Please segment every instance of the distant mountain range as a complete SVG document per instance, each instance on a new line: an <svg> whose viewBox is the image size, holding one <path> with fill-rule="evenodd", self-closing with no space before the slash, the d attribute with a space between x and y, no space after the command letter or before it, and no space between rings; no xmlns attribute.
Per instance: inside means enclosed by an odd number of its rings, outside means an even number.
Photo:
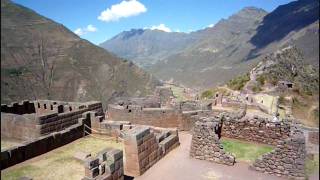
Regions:
<svg viewBox="0 0 320 180"><path fill-rule="evenodd" d="M251 7L245 8L226 19L220 20L215 26L190 33L177 33L152 30L135 29L123 32L111 39L99 45L119 56L130 60L147 70L162 80L173 80L187 86L196 87L211 87L223 83L239 74L246 72L256 65L264 55L289 45L293 45L301 50L304 55L306 63L310 63L319 68L319 1L313 0L299 0L280 6L273 11L268 13L262 9Z"/></svg>
<svg viewBox="0 0 320 180"><path fill-rule="evenodd" d="M129 61L121 59L113 55L104 49L96 46L87 41L80 38L62 25L42 16L31 10L7 0L1 0L1 103L8 103L25 99L52 99L70 101L76 101L99 100L105 103L120 95L143 95L152 92L155 86L160 82Z"/></svg>

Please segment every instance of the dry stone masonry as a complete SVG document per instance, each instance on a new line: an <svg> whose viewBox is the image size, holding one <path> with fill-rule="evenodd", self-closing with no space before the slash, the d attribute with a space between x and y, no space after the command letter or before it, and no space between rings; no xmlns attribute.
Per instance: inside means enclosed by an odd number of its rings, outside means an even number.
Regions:
<svg viewBox="0 0 320 180"><path fill-rule="evenodd" d="M148 127L142 126L137 126L127 131L124 137L124 152L125 156L124 167L124 171L126 175L134 177L142 175L142 174L159 160L166 154L173 149L179 145L179 140L178 136L177 131L163 131L157 134L152 130Z"/></svg>
<svg viewBox="0 0 320 180"><path fill-rule="evenodd" d="M30 101L24 101L20 103L13 103L10 105L1 105L1 135L5 137L18 139L23 140L31 140L51 133L60 131L78 123L78 119L83 117L83 114L87 112L92 111L100 115L103 115L102 105L101 102L94 101L90 102L82 103L72 102L52 101L46 100Z"/></svg>
<svg viewBox="0 0 320 180"><path fill-rule="evenodd" d="M229 153L225 152L222 145L219 141L221 128L221 123L219 120L207 118L200 121L196 121L193 131L191 146L190 152L190 156L197 159L210 161L211 162L219 163L229 165L234 165L235 161L235 157Z"/></svg>
<svg viewBox="0 0 320 180"><path fill-rule="evenodd" d="M284 140L288 138L290 134L290 124L285 122L273 122L267 119L268 118L263 118L256 116L252 119L246 117L242 118L239 118L232 116L225 115L223 119L222 134L223 137L226 137L261 143L272 145L276 145L279 140Z"/></svg>
<svg viewBox="0 0 320 180"><path fill-rule="evenodd" d="M301 179L305 179L305 166L306 152L305 139L302 133L296 133L291 137L284 141L280 141L276 147L272 152L265 154L260 158L255 161L251 168L258 171L276 175L279 176L285 176L290 178Z"/></svg>
<svg viewBox="0 0 320 180"><path fill-rule="evenodd" d="M123 153L122 151L117 149L108 148L101 151L97 154L97 157L91 157L86 158L84 164L85 168L85 177L81 179L83 180L122 180L124 179L123 162Z"/></svg>

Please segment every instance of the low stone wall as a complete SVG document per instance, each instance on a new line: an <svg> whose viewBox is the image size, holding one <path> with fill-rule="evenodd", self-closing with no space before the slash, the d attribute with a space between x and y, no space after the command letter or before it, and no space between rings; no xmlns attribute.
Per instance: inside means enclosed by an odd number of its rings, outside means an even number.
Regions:
<svg viewBox="0 0 320 180"><path fill-rule="evenodd" d="M252 119L244 118L239 119L231 116L225 115L223 119L222 134L223 137L226 137L261 143L272 145L276 145L279 140L284 140L288 138L290 134L290 127L291 127L289 123L281 122L272 122L265 118L257 117L257 116Z"/></svg>
<svg viewBox="0 0 320 180"><path fill-rule="evenodd" d="M163 127L168 128L177 127L180 125L181 117L181 112L176 110L172 108L142 108L141 106L137 106L131 105L125 107L117 105L108 105L108 110L107 114L108 118L114 121L129 121L133 124L149 125L152 126Z"/></svg>
<svg viewBox="0 0 320 180"><path fill-rule="evenodd" d="M234 165L235 161L235 157L229 153L225 152L222 145L219 140L219 129L221 125L219 121L215 121L211 119L207 119L209 120L204 122L198 121L196 122L193 130L191 146L190 153L190 157L202 160L206 160L212 162L224 164L229 165Z"/></svg>
<svg viewBox="0 0 320 180"><path fill-rule="evenodd" d="M45 153L59 147L69 143L75 140L84 136L83 129L83 123L87 123L84 118L80 118L78 123L67 128L67 129L57 132L55 132L45 136L42 136L31 141L23 142L20 146L7 149L1 151L1 170L34 157Z"/></svg>
<svg viewBox="0 0 320 180"><path fill-rule="evenodd" d="M306 150L305 139L302 133L298 133L287 139L283 141L279 141L278 145L276 147L272 152L265 154L260 158L256 160L254 164L250 167L253 169L262 172L272 174L279 176L285 176L290 178L301 179L305 179L305 169Z"/></svg>
<svg viewBox="0 0 320 180"><path fill-rule="evenodd" d="M85 177L81 179L83 180L101 180L99 179L108 180L123 180L124 178L123 163L123 153L121 150L108 148L101 151L97 154L97 157L89 157L86 159L84 164L85 168Z"/></svg>
<svg viewBox="0 0 320 180"><path fill-rule="evenodd" d="M124 167L124 174L130 176L134 177L142 175L143 173L153 165L166 154L179 145L179 141L178 134L168 132L168 131L161 133L157 135L148 127L141 126L137 126L127 131L124 137L124 152L125 156Z"/></svg>

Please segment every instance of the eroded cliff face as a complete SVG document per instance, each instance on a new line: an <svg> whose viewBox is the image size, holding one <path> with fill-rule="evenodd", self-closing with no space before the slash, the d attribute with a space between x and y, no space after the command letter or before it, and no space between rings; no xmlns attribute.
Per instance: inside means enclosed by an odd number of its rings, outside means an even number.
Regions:
<svg viewBox="0 0 320 180"><path fill-rule="evenodd" d="M4 103L26 99L52 99L70 101L75 101L98 100L106 102L117 96L124 95L144 95L152 91L159 82L132 63L112 55L107 51L94 45L87 41L80 38L62 25L44 17L31 10L6 0L1 2L1 98L1 102Z"/></svg>

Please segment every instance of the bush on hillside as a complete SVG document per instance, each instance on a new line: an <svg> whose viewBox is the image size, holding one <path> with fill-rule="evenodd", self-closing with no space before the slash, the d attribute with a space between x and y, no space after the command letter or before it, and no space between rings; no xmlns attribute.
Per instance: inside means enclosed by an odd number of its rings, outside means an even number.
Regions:
<svg viewBox="0 0 320 180"><path fill-rule="evenodd" d="M213 97L213 92L211 90L207 90L203 92L202 91L201 98L204 99L209 99Z"/></svg>
<svg viewBox="0 0 320 180"><path fill-rule="evenodd" d="M257 80L259 84L263 86L264 85L266 80L265 76L261 75L257 77L256 80Z"/></svg>
<svg viewBox="0 0 320 180"><path fill-rule="evenodd" d="M249 80L250 80L249 73L247 73L247 74L239 76L229 81L227 84L228 87L233 90L242 90L242 89Z"/></svg>
<svg viewBox="0 0 320 180"><path fill-rule="evenodd" d="M254 85L252 88L252 91L256 93L262 91L261 87L259 86L261 85L256 84L258 85Z"/></svg>

